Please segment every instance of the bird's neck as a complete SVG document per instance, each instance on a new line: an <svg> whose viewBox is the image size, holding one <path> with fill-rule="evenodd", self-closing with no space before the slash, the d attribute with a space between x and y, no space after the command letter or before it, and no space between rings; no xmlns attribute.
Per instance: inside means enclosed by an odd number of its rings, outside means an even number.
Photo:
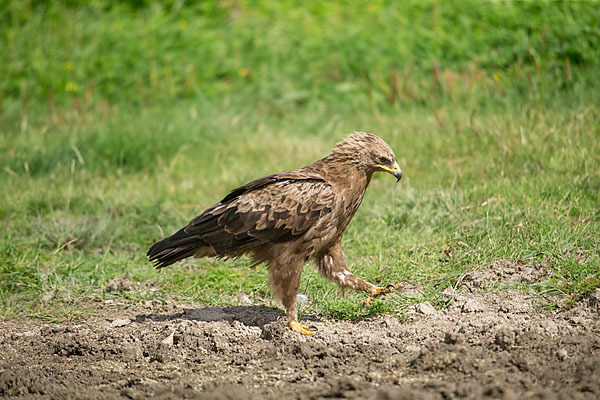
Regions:
<svg viewBox="0 0 600 400"><path fill-rule="evenodd" d="M355 199L360 202L371 180L372 172L364 170L360 165L350 162L345 159L337 159L336 154L332 153L326 157L316 162L309 167L321 175L339 191L350 191L359 198Z"/></svg>

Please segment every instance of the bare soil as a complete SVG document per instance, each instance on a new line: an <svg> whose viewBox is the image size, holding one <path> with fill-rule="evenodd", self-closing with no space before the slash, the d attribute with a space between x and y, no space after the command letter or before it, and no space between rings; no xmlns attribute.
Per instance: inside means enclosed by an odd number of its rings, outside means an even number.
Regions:
<svg viewBox="0 0 600 400"><path fill-rule="evenodd" d="M543 264L530 268L512 261L500 260L485 270L477 270L463 276L454 288L447 288L440 296L449 306L439 311L426 302L409 308L407 313L351 322L311 321L319 332L310 338L289 331L280 310L253 305L219 308L153 301L139 307L113 302L97 304L97 314L83 322L47 323L30 319L0 321L0 395L13 398L110 399L118 398L201 399L322 399L329 398L402 399L600 399L600 288L568 310L541 310L542 297L519 290L494 290L502 285L522 285L548 278L549 274Z"/></svg>

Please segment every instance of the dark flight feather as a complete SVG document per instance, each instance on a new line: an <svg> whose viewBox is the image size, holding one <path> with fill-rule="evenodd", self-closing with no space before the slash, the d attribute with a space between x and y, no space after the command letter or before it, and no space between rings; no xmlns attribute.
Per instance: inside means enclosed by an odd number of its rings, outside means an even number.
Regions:
<svg viewBox="0 0 600 400"><path fill-rule="evenodd" d="M159 268L167 266L194 254L203 248L210 254L221 257L234 256L267 243L278 243L290 241L306 232L317 219L331 212L334 200L333 191L330 184L321 176L313 173L296 170L273 175L258 179L233 190L224 198L193 219L187 226L171 236L160 241L150 248L147 254L150 260Z"/></svg>

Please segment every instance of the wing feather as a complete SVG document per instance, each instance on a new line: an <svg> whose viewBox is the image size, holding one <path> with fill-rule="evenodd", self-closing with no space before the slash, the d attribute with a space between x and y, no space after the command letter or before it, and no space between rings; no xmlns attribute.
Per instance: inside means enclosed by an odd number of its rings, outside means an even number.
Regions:
<svg viewBox="0 0 600 400"><path fill-rule="evenodd" d="M211 207L190 222L184 229L187 234L207 243L220 255L226 255L246 250L263 244L289 241L303 234L321 218L331 212L334 204L334 193L330 184L319 175L297 171L290 171L262 178L235 189L220 202Z"/></svg>

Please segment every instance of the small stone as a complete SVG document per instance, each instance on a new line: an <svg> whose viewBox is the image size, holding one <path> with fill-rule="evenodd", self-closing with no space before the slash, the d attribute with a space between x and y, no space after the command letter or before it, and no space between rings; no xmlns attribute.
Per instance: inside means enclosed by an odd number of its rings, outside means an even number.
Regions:
<svg viewBox="0 0 600 400"><path fill-rule="evenodd" d="M458 295L458 294L455 289L451 286L449 286L441 293L442 297L449 299L456 299Z"/></svg>
<svg viewBox="0 0 600 400"><path fill-rule="evenodd" d="M127 325L131 323L131 320L129 319L116 319L111 322L110 325L111 328L122 327Z"/></svg>
<svg viewBox="0 0 600 400"><path fill-rule="evenodd" d="M586 321L585 318L584 318L580 316L576 315L569 318L569 319L572 324L581 326L585 325Z"/></svg>
<svg viewBox="0 0 600 400"><path fill-rule="evenodd" d="M421 314L428 315L430 315L437 313L436 312L435 308L432 306L430 302L426 301L427 302L420 303L415 306L416 313L417 312Z"/></svg>
<svg viewBox="0 0 600 400"><path fill-rule="evenodd" d="M169 346L169 347L173 345L174 339L174 335L175 331L173 331L170 335L161 341L161 345Z"/></svg>
<svg viewBox="0 0 600 400"><path fill-rule="evenodd" d="M416 345L412 344L409 344L405 346L405 351L410 352L420 352L421 350L421 346Z"/></svg>
<svg viewBox="0 0 600 400"><path fill-rule="evenodd" d="M249 295L245 294L241 294L238 298L238 301L240 305L251 305L253 304L253 300L252 299Z"/></svg>
<svg viewBox="0 0 600 400"><path fill-rule="evenodd" d="M296 299L297 303L305 303L309 301L309 299L306 295L302 294L297 294Z"/></svg>
<svg viewBox="0 0 600 400"><path fill-rule="evenodd" d="M567 351L564 348L560 348L556 353L557 358L561 361L563 361L567 359L568 355Z"/></svg>
<svg viewBox="0 0 600 400"><path fill-rule="evenodd" d="M367 380L373 383L377 383L381 382L382 378L382 374L374 371L375 372L370 372L367 376Z"/></svg>

